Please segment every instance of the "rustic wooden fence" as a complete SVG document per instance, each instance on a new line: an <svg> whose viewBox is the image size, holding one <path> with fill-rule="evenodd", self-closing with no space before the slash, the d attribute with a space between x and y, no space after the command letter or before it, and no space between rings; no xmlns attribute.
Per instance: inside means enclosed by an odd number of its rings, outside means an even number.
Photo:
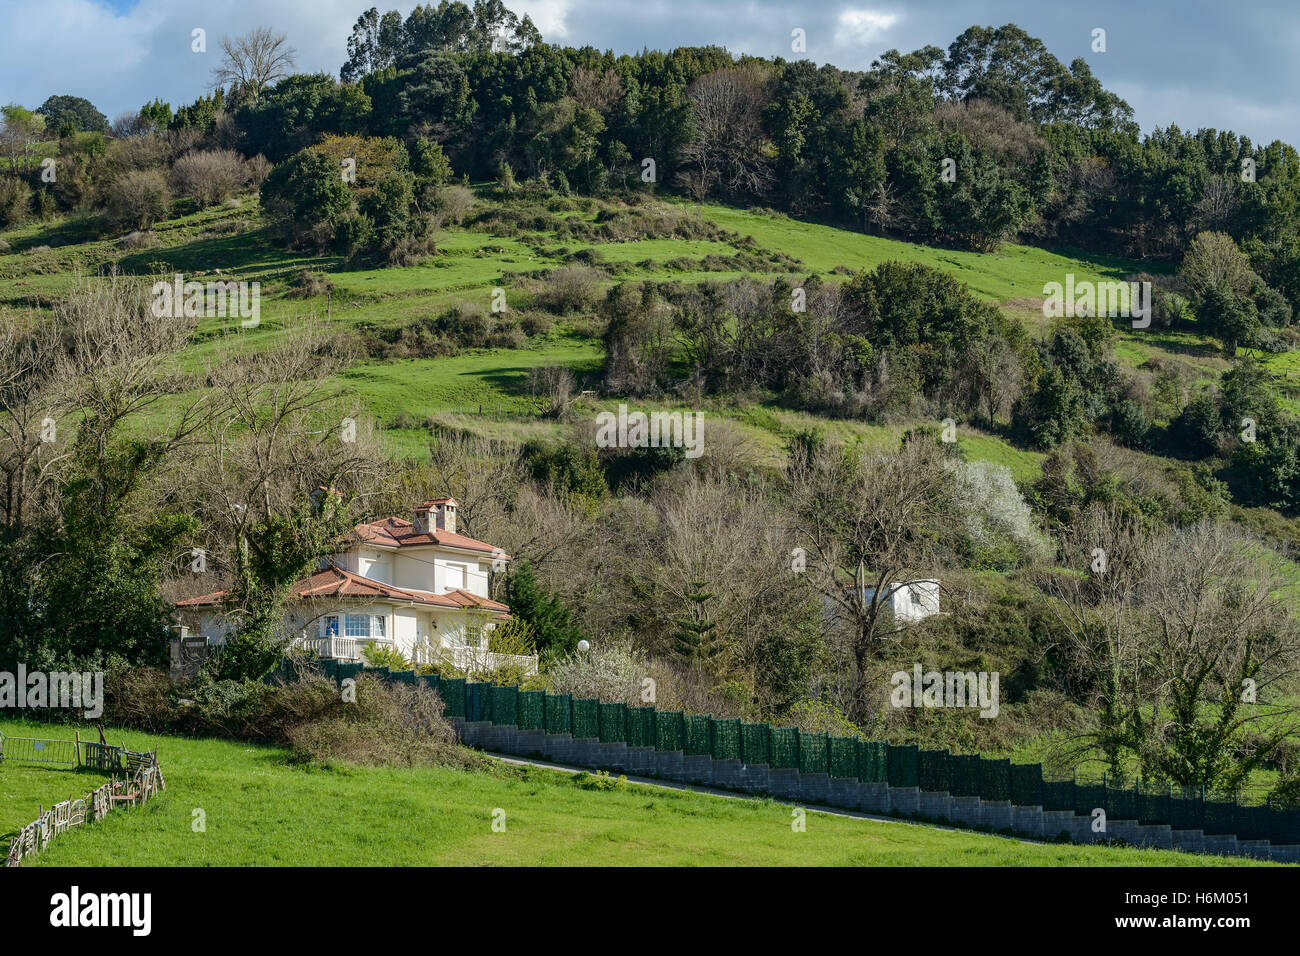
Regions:
<svg viewBox="0 0 1300 956"><path fill-rule="evenodd" d="M84 798L72 799L41 810L36 820L22 828L10 844L5 863L5 867L17 867L24 860L42 852L56 837L74 827L90 822L100 821L115 809L142 805L165 788L165 782L155 752L151 754L131 752L119 747L82 743L81 747L97 749L95 765L100 769L129 771L130 776L123 779L113 779L92 791Z"/></svg>

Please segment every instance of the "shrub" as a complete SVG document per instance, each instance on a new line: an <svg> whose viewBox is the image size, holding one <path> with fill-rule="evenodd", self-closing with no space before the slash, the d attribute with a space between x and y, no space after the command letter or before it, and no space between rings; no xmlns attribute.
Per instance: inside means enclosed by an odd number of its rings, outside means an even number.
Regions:
<svg viewBox="0 0 1300 956"><path fill-rule="evenodd" d="M12 226L23 222L29 217L32 190L24 181L14 178L0 178L0 226Z"/></svg>
<svg viewBox="0 0 1300 956"><path fill-rule="evenodd" d="M862 732L839 707L825 700L815 699L803 701L795 705L773 724L784 727L794 726L807 733L828 733L833 736L865 738Z"/></svg>
<svg viewBox="0 0 1300 956"><path fill-rule="evenodd" d="M309 762L347 761L367 765L413 766L418 765L486 766L489 761L460 746L444 717L440 695L426 686L389 683L366 673L356 679L355 700L345 702L336 684L307 661L295 664L296 678L278 684L254 680L218 680L205 673L184 684L174 685L165 671L154 668L133 668L111 672L105 682L105 721L152 732L170 731L193 736L216 736L291 746L296 761Z"/></svg>
<svg viewBox="0 0 1300 956"><path fill-rule="evenodd" d="M194 200L200 208L206 208L220 204L232 196L244 183L247 177L246 167L239 154L231 150L212 150L187 153L178 159L172 168L172 184L176 193Z"/></svg>
<svg viewBox="0 0 1300 956"><path fill-rule="evenodd" d="M460 224L473 207L475 200L474 194L467 187L456 185L443 187L437 194L437 209L445 223Z"/></svg>
<svg viewBox="0 0 1300 956"><path fill-rule="evenodd" d="M309 298L324 295L335 287L323 274L309 270L304 270L297 275L293 281L289 295L298 298Z"/></svg>
<svg viewBox="0 0 1300 956"><path fill-rule="evenodd" d="M603 701L627 703L636 706L641 706L642 681L649 671L648 661L628 644L620 641L599 641L586 652L578 651L552 661L548 674L554 692L584 698L597 698Z"/></svg>
<svg viewBox="0 0 1300 956"><path fill-rule="evenodd" d="M987 462L956 462L950 466L954 481L953 504L957 512L963 516L966 548L977 566L1004 567L1027 561L1031 563L1047 556L1049 551L1046 541L1035 523L1031 509L1020 493L1008 467Z"/></svg>
<svg viewBox="0 0 1300 956"><path fill-rule="evenodd" d="M131 170L118 177L109 188L107 195L107 213L110 221L116 228L148 229L157 221L166 217L170 204L171 196L165 176L159 170Z"/></svg>
<svg viewBox="0 0 1300 956"><path fill-rule="evenodd" d="M129 233L120 240L119 244L122 249L130 251L153 248L159 246L161 242L157 235L151 231L140 231L136 230Z"/></svg>
<svg viewBox="0 0 1300 956"><path fill-rule="evenodd" d="M1133 448L1140 448L1145 445L1150 426L1145 410L1140 403L1130 399L1125 399L1118 403L1112 411L1111 422L1111 430L1120 443Z"/></svg>
<svg viewBox="0 0 1300 956"><path fill-rule="evenodd" d="M450 725L443 717L443 703L438 694L422 684L390 683L366 674L357 677L355 703L338 703L328 715L293 726L287 732L295 761L322 763L341 761L367 766L437 766L484 767L490 765L488 759L460 746Z"/></svg>
<svg viewBox="0 0 1300 956"><path fill-rule="evenodd" d="M585 265L571 264L553 270L536 296L538 304L558 314L586 311L594 305L600 293L599 282L606 276L599 270Z"/></svg>
<svg viewBox="0 0 1300 956"><path fill-rule="evenodd" d="M412 662L392 645L372 643L364 646L362 655L366 663L375 667L386 667L393 671L404 671L412 668Z"/></svg>
<svg viewBox="0 0 1300 956"><path fill-rule="evenodd" d="M264 155L259 154L245 161L245 182L255 187L260 187L271 171L272 165Z"/></svg>
<svg viewBox="0 0 1300 956"><path fill-rule="evenodd" d="M352 197L333 159L323 153L310 149L304 149L273 169L262 184L260 194L263 207L272 218L279 220L281 225L292 238L318 245L327 245L334 240L335 225L352 209Z"/></svg>

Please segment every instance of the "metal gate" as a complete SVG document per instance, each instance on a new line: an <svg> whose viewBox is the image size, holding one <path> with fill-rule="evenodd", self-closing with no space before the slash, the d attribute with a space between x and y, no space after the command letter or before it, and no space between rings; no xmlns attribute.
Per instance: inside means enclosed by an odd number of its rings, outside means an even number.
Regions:
<svg viewBox="0 0 1300 956"><path fill-rule="evenodd" d="M76 741L6 736L0 732L0 762L8 761L18 763L54 766L64 766L75 767L79 765L78 743Z"/></svg>

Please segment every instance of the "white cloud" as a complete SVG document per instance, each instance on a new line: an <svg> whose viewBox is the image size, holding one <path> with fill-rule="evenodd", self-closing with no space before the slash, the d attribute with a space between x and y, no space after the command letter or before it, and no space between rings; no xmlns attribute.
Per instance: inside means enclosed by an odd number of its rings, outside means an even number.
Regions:
<svg viewBox="0 0 1300 956"><path fill-rule="evenodd" d="M867 9L846 9L838 15L835 30L835 42L837 46L862 46L872 43L878 35L889 29L898 19L898 15Z"/></svg>
<svg viewBox="0 0 1300 956"><path fill-rule="evenodd" d="M570 8L570 0L516 0L516 2L507 2L507 7L522 16L528 14L547 42L555 42L568 37L568 27L566 21Z"/></svg>

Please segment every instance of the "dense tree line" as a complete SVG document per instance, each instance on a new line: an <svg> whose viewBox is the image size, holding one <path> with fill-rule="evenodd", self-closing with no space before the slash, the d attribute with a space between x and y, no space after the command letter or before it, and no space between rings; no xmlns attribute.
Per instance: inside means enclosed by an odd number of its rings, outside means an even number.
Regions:
<svg viewBox="0 0 1300 956"><path fill-rule="evenodd" d="M445 0L401 14L367 9L354 25L341 78L228 68L225 75L263 77L233 83L176 110L156 100L114 126L121 135L162 128L212 133L224 145L279 162L328 136L393 137L408 147L422 139L441 145L457 174L480 180L507 174L589 192L657 184L695 195L768 205L884 234L984 250L1012 238L1066 243L1101 252L1175 261L1197 233L1216 230L1234 238L1258 274L1294 306L1300 301L1300 159L1288 143L1257 145L1229 131L1161 128L1141 137L1128 104L1103 87L1082 58L1065 65L1018 26L971 27L948 46L886 52L864 72L801 61L734 56L719 47L696 47L625 55L546 44L528 17L519 18L496 0L479 0L472 7ZM104 130L91 104L61 95L46 103L46 131L72 135ZM268 35L260 52L283 68L290 52ZM15 142L27 134L20 116L7 131L11 171L17 171ZM54 200L64 208L77 199L65 192Z"/></svg>

